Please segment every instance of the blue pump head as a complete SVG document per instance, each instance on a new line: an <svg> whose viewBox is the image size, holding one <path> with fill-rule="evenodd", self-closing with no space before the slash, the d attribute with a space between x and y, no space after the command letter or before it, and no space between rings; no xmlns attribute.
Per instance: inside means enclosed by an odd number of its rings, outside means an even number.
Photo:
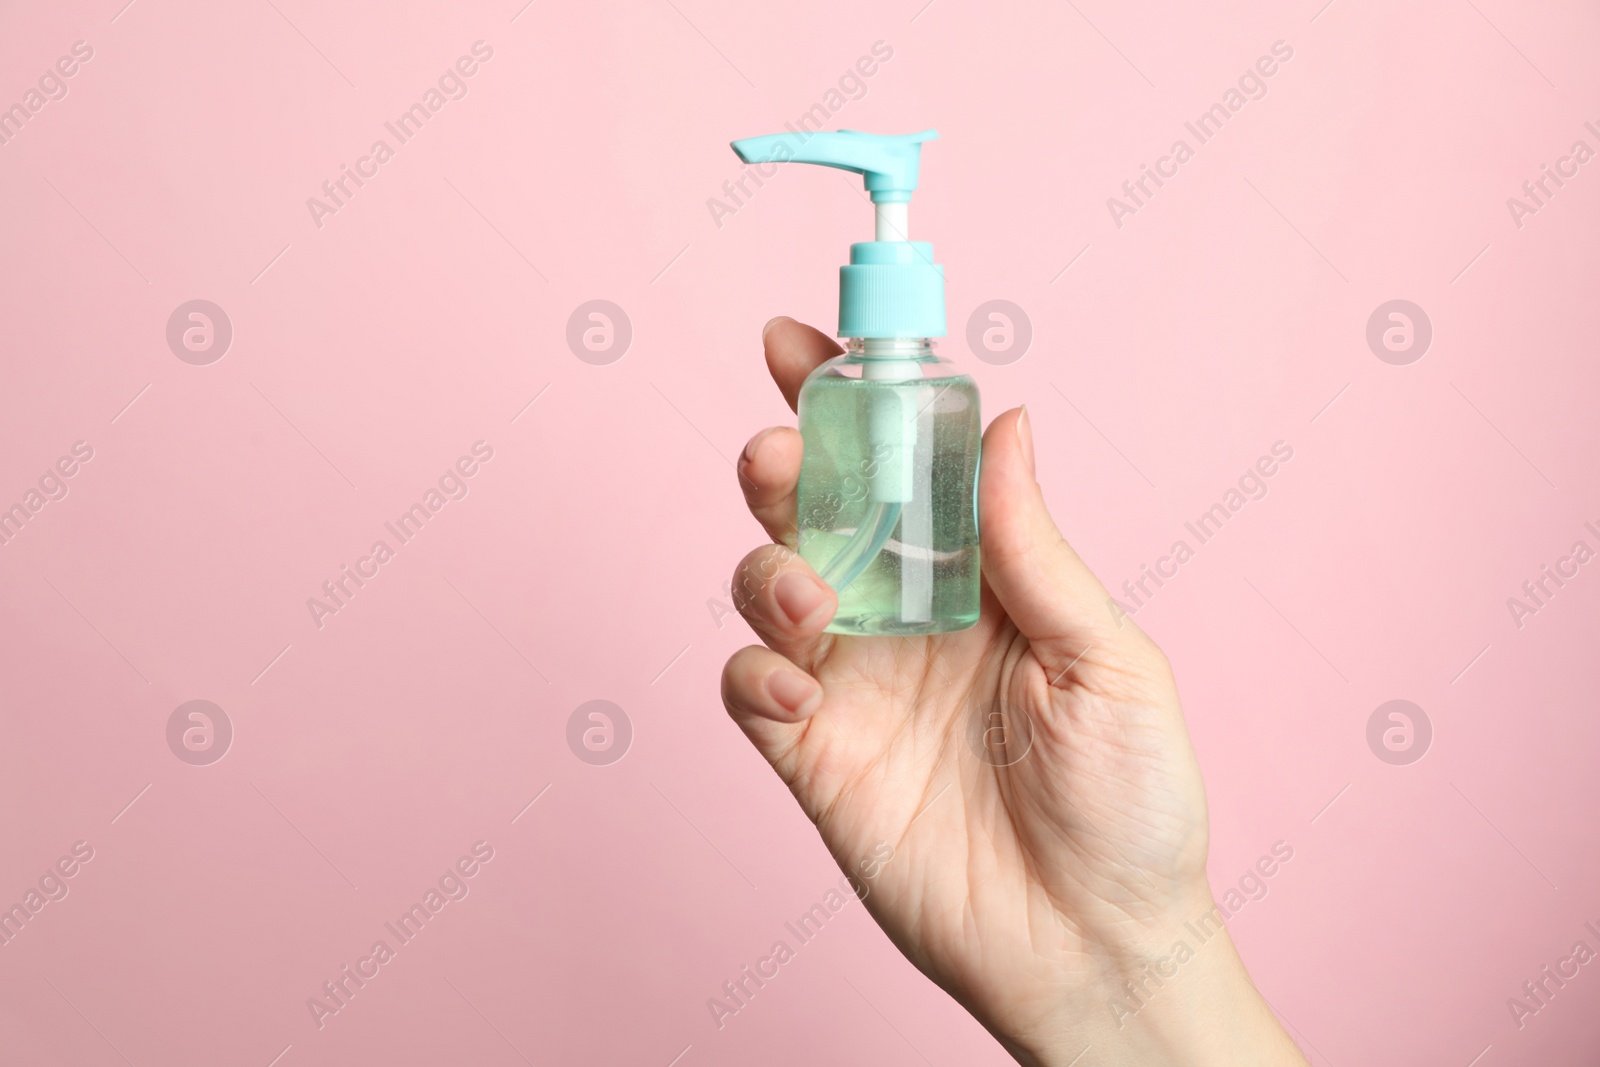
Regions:
<svg viewBox="0 0 1600 1067"><path fill-rule="evenodd" d="M733 150L745 164L797 162L828 166L862 175L876 212L875 241L851 244L850 264L840 267L839 336L862 338L911 338L940 337L946 334L943 267L934 263L931 243L908 241L908 206L918 182L922 144L939 136L932 129L908 135L888 136L845 130L834 132L801 132L755 137L732 142Z"/></svg>
<svg viewBox="0 0 1600 1067"><path fill-rule="evenodd" d="M747 163L802 162L833 167L862 175L873 202L909 202L918 182L921 144L938 137L937 131L930 129L919 133L899 136L869 134L847 130L827 132L768 135L734 141L731 146L742 161Z"/></svg>

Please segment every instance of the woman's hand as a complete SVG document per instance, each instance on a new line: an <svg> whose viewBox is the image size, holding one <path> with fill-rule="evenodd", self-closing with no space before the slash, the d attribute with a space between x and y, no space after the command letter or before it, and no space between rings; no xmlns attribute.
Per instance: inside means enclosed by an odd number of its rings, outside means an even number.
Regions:
<svg viewBox="0 0 1600 1067"><path fill-rule="evenodd" d="M803 447L797 430L775 427L752 439L737 467L749 505L774 542L746 556L734 576L735 603L765 644L736 652L724 669L723 696L729 712L790 789L885 931L912 962L965 1006L1023 1063L1304 1064L1249 981L1212 903L1206 876L1207 821L1204 791L1167 660L1144 632L1114 609L1109 595L1055 528L1034 475L1034 451L1025 409L999 415L984 434L979 499L984 584L981 620L968 631L920 638L856 637L823 633L837 606L835 595L795 553L796 487ZM768 324L764 338L768 367L792 408L806 375L840 348L813 328L781 318Z"/></svg>

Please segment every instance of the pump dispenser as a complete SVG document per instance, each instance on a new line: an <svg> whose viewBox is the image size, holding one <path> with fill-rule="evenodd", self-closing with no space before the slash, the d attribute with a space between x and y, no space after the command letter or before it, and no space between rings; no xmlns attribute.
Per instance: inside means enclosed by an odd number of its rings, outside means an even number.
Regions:
<svg viewBox="0 0 1600 1067"><path fill-rule="evenodd" d="M946 336L943 267L934 262L932 244L909 240L909 205L919 179L922 145L939 135L929 130L909 135L883 136L850 131L778 134L735 141L732 149L746 164L797 162L833 167L861 175L875 210L875 239L850 245L850 263L841 267L838 336L847 339L846 353L817 367L802 387L798 405L804 453L798 491L798 552L839 595L839 609L828 630L835 633L905 635L947 632L969 628L978 619L980 578L976 494L981 422L977 385L933 352L932 338Z"/></svg>

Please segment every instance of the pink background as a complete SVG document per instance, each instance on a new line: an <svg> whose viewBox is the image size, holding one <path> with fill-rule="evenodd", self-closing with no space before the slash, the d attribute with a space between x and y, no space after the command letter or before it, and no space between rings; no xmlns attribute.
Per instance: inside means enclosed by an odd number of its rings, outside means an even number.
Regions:
<svg viewBox="0 0 1600 1067"><path fill-rule="evenodd" d="M828 125L896 133L936 126L911 224L948 268L951 355L978 377L989 415L1028 402L1045 486L1065 531L1110 586L1135 578L1279 439L1295 456L1137 615L1174 660L1212 801L1212 882L1221 895L1280 840L1295 854L1231 925L1254 977L1314 1064L1590 1064L1600 1052L1600 965L1589 965L1519 1030L1505 1002L1600 923L1596 766L1600 566L1589 564L1519 629L1505 602L1600 523L1594 323L1600 162L1590 162L1519 228L1505 202L1600 124L1599 12L1579 0L1181 4L729 3L712 0L328 5L296 0L102 0L8 6L0 16L0 105L18 101L80 39L94 55L0 151L5 375L0 395L0 505L10 507L78 440L95 454L1 551L0 905L18 901L79 840L95 855L0 953L0 1061L59 1064L1003 1064L1001 1049L851 907L719 1031L705 1005L838 878L806 819L719 707L718 670L750 636L722 593L735 561L761 537L738 495L730 462L755 430L790 419L760 360L759 327L779 312L831 326L837 266L871 221L854 181L788 168L718 226L706 203L742 170L725 143L797 119L879 40L894 51ZM478 840L495 849L469 887L319 1030L306 1004ZM480 439L494 458L320 630L305 604ZM320 228L305 205L479 39L494 50L466 87ZM1281 39L1294 57L1134 215L1115 225L1105 203ZM625 760L592 767L568 750L567 717L593 698L617 703L634 729ZM1032 346L1006 366L977 360L964 338L973 309L994 298L1017 303L1032 323ZM1417 702L1435 732L1424 759L1395 767L1367 747L1367 718L1391 698ZM192 298L220 304L235 332L223 359L191 366L167 347L167 318ZM1393 298L1421 305L1435 334L1421 361L1390 366L1364 340L1369 315ZM167 746L168 717L195 698L224 708L235 734L223 760L195 767ZM624 308L634 335L619 361L584 363L564 340L573 309L599 298Z"/></svg>

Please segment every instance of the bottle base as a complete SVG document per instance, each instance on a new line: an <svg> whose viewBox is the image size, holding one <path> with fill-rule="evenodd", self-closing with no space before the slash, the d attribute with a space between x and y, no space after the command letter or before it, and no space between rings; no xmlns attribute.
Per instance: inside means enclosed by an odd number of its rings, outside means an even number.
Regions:
<svg viewBox="0 0 1600 1067"><path fill-rule="evenodd" d="M863 636L922 636L963 631L975 625L980 615L975 612L969 615L951 616L912 622L899 620L876 614L865 614L849 616L836 616L826 628L827 633Z"/></svg>

